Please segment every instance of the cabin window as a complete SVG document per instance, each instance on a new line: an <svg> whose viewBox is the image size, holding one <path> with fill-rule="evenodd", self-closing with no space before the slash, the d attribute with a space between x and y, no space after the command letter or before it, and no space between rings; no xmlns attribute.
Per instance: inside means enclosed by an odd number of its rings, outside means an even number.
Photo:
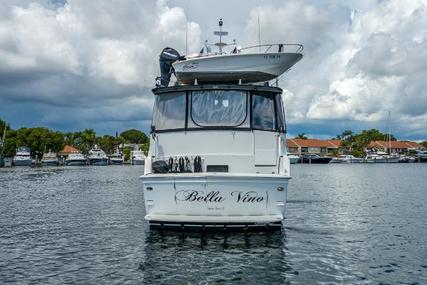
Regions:
<svg viewBox="0 0 427 285"><path fill-rule="evenodd" d="M180 92L172 93L158 95L155 99L155 103L153 113L153 124L156 130L182 129L185 128L186 112L186 93Z"/></svg>
<svg viewBox="0 0 427 285"><path fill-rule="evenodd" d="M247 117L248 101L246 92L242 91L226 90L228 91L220 90L211 90L207 91L198 91L192 92L191 101L191 119L194 124L199 127L249 127L246 119Z"/></svg>
<svg viewBox="0 0 427 285"><path fill-rule="evenodd" d="M281 94L277 94L275 97L276 105L276 111L278 126L280 132L286 132L286 127L284 109Z"/></svg>
<svg viewBox="0 0 427 285"><path fill-rule="evenodd" d="M252 128L262 130L275 131L276 129L274 100L274 96L268 95L257 94L253 94L252 99Z"/></svg>

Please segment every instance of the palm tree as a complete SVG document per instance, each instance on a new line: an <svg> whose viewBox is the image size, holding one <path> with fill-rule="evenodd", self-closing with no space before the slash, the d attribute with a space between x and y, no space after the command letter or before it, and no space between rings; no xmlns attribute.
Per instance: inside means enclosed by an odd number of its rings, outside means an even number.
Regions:
<svg viewBox="0 0 427 285"><path fill-rule="evenodd" d="M299 134L294 138L299 139L307 139L307 136L306 138L305 133L301 133Z"/></svg>

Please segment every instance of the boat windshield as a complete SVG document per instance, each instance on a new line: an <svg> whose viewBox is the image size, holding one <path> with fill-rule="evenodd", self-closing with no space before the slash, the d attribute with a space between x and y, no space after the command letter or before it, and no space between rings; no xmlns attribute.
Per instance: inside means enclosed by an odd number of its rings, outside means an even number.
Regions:
<svg viewBox="0 0 427 285"><path fill-rule="evenodd" d="M240 91L209 90L207 91L200 91L192 92L191 97L191 115L192 123L199 127L238 127L244 125L247 117L247 105L248 97L246 92ZM249 127L248 123L245 127Z"/></svg>
<svg viewBox="0 0 427 285"><path fill-rule="evenodd" d="M156 130L162 130L181 129L185 128L186 112L186 95L185 91L180 93L175 93L163 94L160 96L156 96L154 109L153 116L153 123Z"/></svg>
<svg viewBox="0 0 427 285"><path fill-rule="evenodd" d="M213 129L248 129L278 132L285 132L284 112L281 98L281 94L268 92L252 92L237 90L199 90L197 91L163 93L156 96L153 112L153 131L158 131L162 132L178 130Z"/></svg>

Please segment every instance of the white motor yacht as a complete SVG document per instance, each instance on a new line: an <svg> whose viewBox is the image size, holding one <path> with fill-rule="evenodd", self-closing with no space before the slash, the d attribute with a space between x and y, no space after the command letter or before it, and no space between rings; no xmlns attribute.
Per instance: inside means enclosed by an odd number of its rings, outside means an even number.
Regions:
<svg viewBox="0 0 427 285"><path fill-rule="evenodd" d="M299 162L300 158L300 156L293 154L288 153L287 156L289 160L290 164L295 164Z"/></svg>
<svg viewBox="0 0 427 285"><path fill-rule="evenodd" d="M59 164L59 160L56 153L53 152L52 153L50 149L49 152L43 154L43 156L41 162L43 166L58 166Z"/></svg>
<svg viewBox="0 0 427 285"><path fill-rule="evenodd" d="M70 153L65 161L65 164L68 166L83 166L87 164L87 160L83 154L79 153Z"/></svg>
<svg viewBox="0 0 427 285"><path fill-rule="evenodd" d="M364 160L367 163L398 163L400 159L401 158L397 155L389 155L388 153L380 151L376 151L378 152L368 153L366 156Z"/></svg>
<svg viewBox="0 0 427 285"><path fill-rule="evenodd" d="M120 153L118 149L117 149L115 153L111 155L110 154L109 161L111 165L122 165L124 161L124 158L122 153Z"/></svg>
<svg viewBox="0 0 427 285"><path fill-rule="evenodd" d="M290 164L286 149L284 114L281 88L250 85L188 85L153 89L155 100L149 154L146 160L143 181L146 214L145 218L153 226L187 226L191 225L220 226L280 226L285 213L288 184L290 177Z"/></svg>
<svg viewBox="0 0 427 285"><path fill-rule="evenodd" d="M159 86L167 86L172 72L176 77L177 81L182 84L191 84L196 81L198 84L203 83L243 83L264 82L276 78L288 70L299 61L302 57L303 46L299 44L269 44L252 46L243 48L239 48L234 41L232 45L235 47L228 53L223 52L223 48L230 45L222 41L222 37L229 33L222 31L223 20L218 21L220 30L213 33L220 38L219 43L213 44L219 48L218 52L212 53L208 44L203 48L199 54L182 56L175 50L168 47L163 50L160 56L160 60L162 73L160 80Z"/></svg>
<svg viewBox="0 0 427 285"><path fill-rule="evenodd" d="M108 158L104 151L97 146L99 145L95 145L89 152L88 156L88 160L90 165L100 166L104 166L108 165Z"/></svg>
<svg viewBox="0 0 427 285"><path fill-rule="evenodd" d="M143 151L139 150L133 150L135 151L131 151L131 164L134 165L144 165L146 157Z"/></svg>
<svg viewBox="0 0 427 285"><path fill-rule="evenodd" d="M25 147L21 147L17 149L16 154L13 159L13 164L16 166L31 166L32 164L32 160L29 148Z"/></svg>
<svg viewBox="0 0 427 285"><path fill-rule="evenodd" d="M422 162L427 162L427 150L417 150L416 153L416 160Z"/></svg>
<svg viewBox="0 0 427 285"><path fill-rule="evenodd" d="M364 161L364 159L363 158L359 158L352 155L339 155L338 157L334 157L330 162L331 163L363 163Z"/></svg>

